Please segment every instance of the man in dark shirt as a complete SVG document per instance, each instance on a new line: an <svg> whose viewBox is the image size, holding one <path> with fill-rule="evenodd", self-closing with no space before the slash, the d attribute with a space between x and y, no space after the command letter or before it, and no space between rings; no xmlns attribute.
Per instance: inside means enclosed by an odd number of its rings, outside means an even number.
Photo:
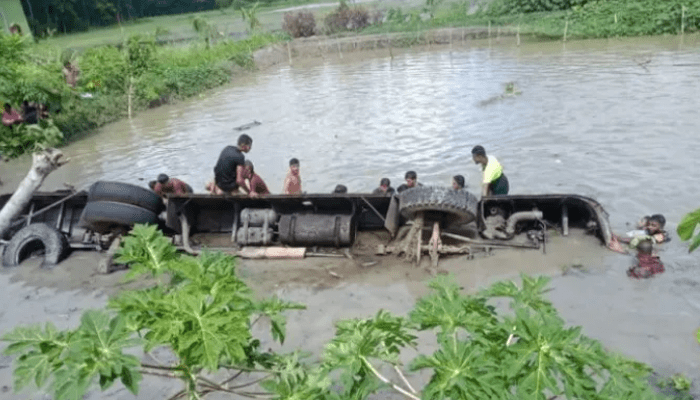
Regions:
<svg viewBox="0 0 700 400"><path fill-rule="evenodd" d="M396 190L397 193L400 193L406 190L411 188L423 186L422 184L417 182L417 175L415 171L410 171L406 172L405 177L406 183L399 186Z"/></svg>
<svg viewBox="0 0 700 400"><path fill-rule="evenodd" d="M252 146L252 138L245 134L243 134L238 137L237 147L231 146L225 147L221 152L214 170L215 178L215 184L223 191L230 194L234 193L238 191L239 186L244 186L245 178L242 176L238 176L239 167L243 169L245 162L244 153L248 153Z"/></svg>

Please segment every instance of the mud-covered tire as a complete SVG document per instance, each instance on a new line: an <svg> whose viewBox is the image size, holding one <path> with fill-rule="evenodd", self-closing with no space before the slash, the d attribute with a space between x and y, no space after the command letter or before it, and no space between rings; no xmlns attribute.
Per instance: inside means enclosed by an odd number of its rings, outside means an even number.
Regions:
<svg viewBox="0 0 700 400"><path fill-rule="evenodd" d="M80 226L98 233L104 234L112 231L117 228L124 227L131 227L137 223L145 224L152 223L157 223L158 219L157 215L152 211L134 205L108 201L96 201L87 203L81 215L79 224Z"/></svg>
<svg viewBox="0 0 700 400"><path fill-rule="evenodd" d="M399 210L404 217L411 219L415 217L416 213L421 212L427 213L432 220L438 218L447 222L465 224L476 220L478 199L468 191L462 190L456 191L451 188L445 187L437 187L423 186L409 189L404 191L399 195Z"/></svg>
<svg viewBox="0 0 700 400"><path fill-rule="evenodd" d="M34 252L38 250L43 246L44 250L44 260L41 266L52 266L58 264L68 254L69 246L67 239L60 231L40 222L26 226L13 235L11 239L4 249L2 257L2 262L5 267L17 266Z"/></svg>
<svg viewBox="0 0 700 400"><path fill-rule="evenodd" d="M98 181L91 186L88 193L88 202L98 202L102 201L115 202L133 205L157 213L161 212L164 206L161 198L154 191L134 185L125 183L108 181Z"/></svg>

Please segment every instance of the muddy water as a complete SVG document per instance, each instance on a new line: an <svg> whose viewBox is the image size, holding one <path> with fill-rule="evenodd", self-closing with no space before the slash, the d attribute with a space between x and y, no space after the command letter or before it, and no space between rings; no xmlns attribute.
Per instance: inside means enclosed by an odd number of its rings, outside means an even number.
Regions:
<svg viewBox="0 0 700 400"><path fill-rule="evenodd" d="M255 140L249 157L274 192L280 190L289 157L301 159L304 188L310 192L330 192L337 183L343 183L352 191L370 191L384 175L397 186L405 170L414 169L423 183L448 184L452 175L463 174L472 188L478 188L479 173L468 157L472 145L481 144L500 159L509 177L512 193L575 193L592 196L606 207L615 230L624 231L643 214L664 213L672 232L683 214L700 206L700 188L694 176L700 166L696 150L700 148L697 94L700 90L700 42L688 36L682 46L676 38L535 44L475 43L472 47L436 50L350 61L281 68L243 78L236 84L191 101L142 113L133 119L108 126L98 134L64 149L73 161L47 179L46 188L58 188L66 181L80 188L99 178L143 184L161 171L184 179L198 189L210 178L218 152L240 134L232 128L258 119L263 124L247 131ZM689 255L676 236L660 253L668 272L648 281L629 280L624 273L632 259L597 249L590 271L554 277L551 297L567 321L584 327L584 332L603 341L606 346L651 364L662 373L683 372L700 384L700 348L693 338L700 325L700 253ZM380 307L404 313L421 292L401 274L362 279L328 290L289 287L280 281L282 296L308 304L310 310L298 313L290 323L290 345L315 350L331 335L330 322L344 317L373 315ZM1 177L10 191L29 165L26 160L2 164ZM478 286L496 278L492 275L475 281L469 277L470 262L459 261L449 269ZM500 95L507 81L515 81L523 94L482 105L482 101ZM511 262L516 273L520 257L517 253L503 262ZM553 273L557 266L549 264L538 271Z"/></svg>

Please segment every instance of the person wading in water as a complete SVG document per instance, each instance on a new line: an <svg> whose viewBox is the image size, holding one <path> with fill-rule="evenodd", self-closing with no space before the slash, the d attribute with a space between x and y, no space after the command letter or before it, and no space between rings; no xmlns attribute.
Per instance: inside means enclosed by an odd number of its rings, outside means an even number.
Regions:
<svg viewBox="0 0 700 400"><path fill-rule="evenodd" d="M487 156L486 152L483 146L477 145L472 150L472 156L475 163L481 165L483 170L482 189L482 196L497 195L507 195L509 191L509 183L507 178L503 172L503 168L496 158L493 156Z"/></svg>

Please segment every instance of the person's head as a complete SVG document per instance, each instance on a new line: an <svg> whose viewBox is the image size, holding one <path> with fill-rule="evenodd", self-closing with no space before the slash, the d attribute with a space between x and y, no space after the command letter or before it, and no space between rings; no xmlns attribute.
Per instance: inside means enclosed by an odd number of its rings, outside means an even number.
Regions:
<svg viewBox="0 0 700 400"><path fill-rule="evenodd" d="M647 230L649 234L654 234L658 233L662 231L665 225L666 221L664 216L660 214L656 214L649 217L647 224Z"/></svg>
<svg viewBox="0 0 700 400"><path fill-rule="evenodd" d="M341 184L338 184L335 188L333 192L334 193L347 193L347 191L348 191L346 186Z"/></svg>
<svg viewBox="0 0 700 400"><path fill-rule="evenodd" d="M414 171L407 171L405 175L406 185L410 188L412 188L416 186L417 180L417 173Z"/></svg>
<svg viewBox="0 0 700 400"><path fill-rule="evenodd" d="M382 178L380 181L380 186L385 192L390 186L390 179L386 178Z"/></svg>
<svg viewBox="0 0 700 400"><path fill-rule="evenodd" d="M154 190L157 183L158 183L157 180L151 180L153 181L149 181L148 185L151 190Z"/></svg>
<svg viewBox="0 0 700 400"><path fill-rule="evenodd" d="M294 175L299 173L300 166L300 163L298 159L296 158L292 158L289 162L290 169Z"/></svg>
<svg viewBox="0 0 700 400"><path fill-rule="evenodd" d="M159 174L157 178L157 182L161 184L166 184L169 180L169 179L168 175L162 173L160 174Z"/></svg>
<svg viewBox="0 0 700 400"><path fill-rule="evenodd" d="M8 103L4 103L4 109L6 112L10 112L11 110L11 105Z"/></svg>
<svg viewBox="0 0 700 400"><path fill-rule="evenodd" d="M249 177L252 177L254 173L254 166L251 160L246 160L244 164L244 167L247 172Z"/></svg>
<svg viewBox="0 0 700 400"><path fill-rule="evenodd" d="M248 153L251 149L253 140L250 136L246 134L243 134L238 137L237 145L240 151L244 153Z"/></svg>
<svg viewBox="0 0 700 400"><path fill-rule="evenodd" d="M473 161L477 164L487 165L488 161L484 147L480 145L476 145L478 146L474 146L471 152L472 153Z"/></svg>
<svg viewBox="0 0 700 400"><path fill-rule="evenodd" d="M461 175L456 175L455 177L454 175L452 182L452 186L454 190L459 190L464 189L465 182L465 178Z"/></svg>
<svg viewBox="0 0 700 400"><path fill-rule="evenodd" d="M652 242L653 241L646 239L648 240L643 240L638 243L636 247L638 254L644 254L648 255L652 254L653 247Z"/></svg>

